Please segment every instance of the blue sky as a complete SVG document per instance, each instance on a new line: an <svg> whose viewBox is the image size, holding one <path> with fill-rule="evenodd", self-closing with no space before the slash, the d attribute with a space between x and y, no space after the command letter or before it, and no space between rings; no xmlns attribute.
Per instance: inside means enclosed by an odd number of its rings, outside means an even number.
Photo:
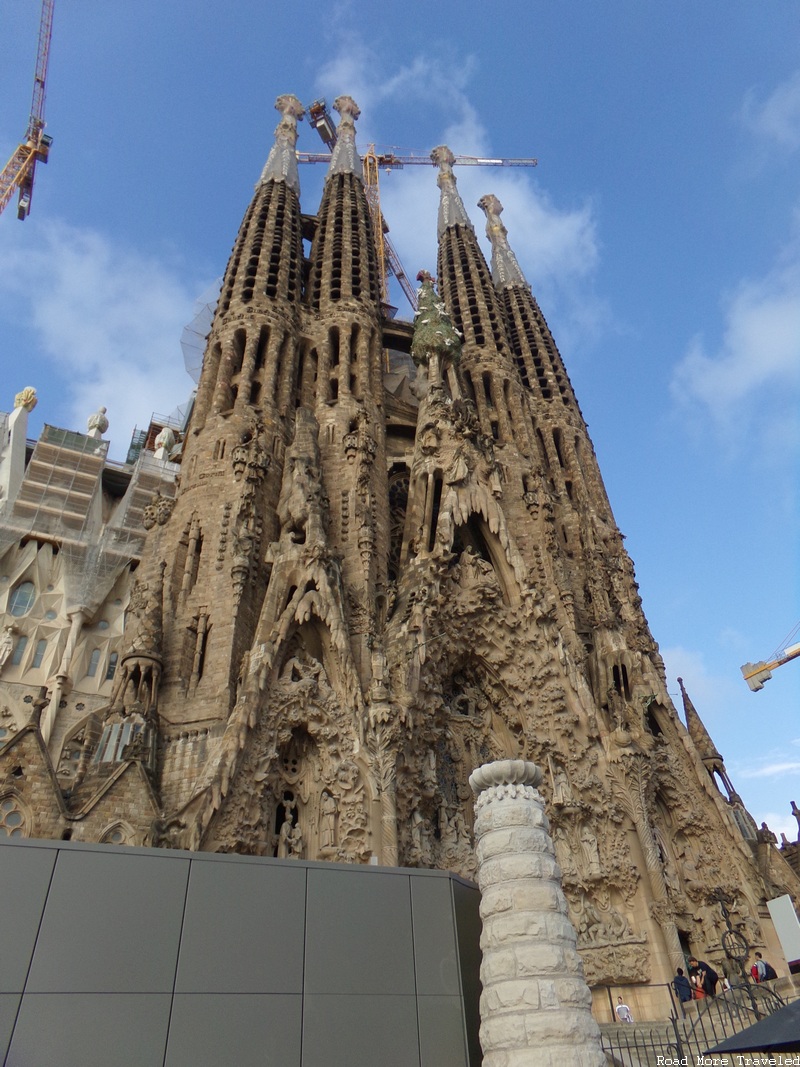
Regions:
<svg viewBox="0 0 800 1067"><path fill-rule="evenodd" d="M740 663L769 657L799 621L797 476L800 442L800 11L795 0L571 1L402 3L383 10L367 2L277 5L251 0L57 0L45 117L54 142L50 163L38 171L30 219L21 225L12 206L0 220L0 409L9 410L20 387L35 384L41 400L31 419L32 434L45 422L78 428L100 403L108 406L113 456L123 458L133 427L184 402L189 388L178 340L198 298L221 273L273 138L276 95L292 91L305 102L350 92L360 104L359 141L423 153L444 141L458 154L539 158L536 170L459 169L459 187L482 240L484 219L475 202L487 191L500 196L511 242L555 335L587 419L618 524L627 537L651 628L665 658L673 695L680 674L755 818L796 839L788 801L800 798L800 661L785 665L757 695L741 680ZM0 155L9 157L28 123L39 16L39 0L0 0ZM380 193L394 244L412 278L422 266L435 271L436 188L434 168L413 167L384 176ZM317 211L324 167L302 167L303 210ZM301 123L300 150L320 151L317 133Z"/></svg>

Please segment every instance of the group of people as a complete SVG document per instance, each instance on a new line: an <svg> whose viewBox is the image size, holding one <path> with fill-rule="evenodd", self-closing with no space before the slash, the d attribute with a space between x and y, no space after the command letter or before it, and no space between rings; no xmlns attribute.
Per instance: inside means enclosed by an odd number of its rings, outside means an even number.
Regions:
<svg viewBox="0 0 800 1067"><path fill-rule="evenodd" d="M681 1004L691 1001L715 996L720 982L722 991L730 989L729 981L724 977L720 980L718 973L707 963L693 956L688 959L689 972L687 977L682 967L677 968L676 976L672 981L672 986ZM753 980L758 983L778 978L776 971L762 956L761 952L756 952L754 962L749 970ZM633 1023L633 1016L630 1008L624 1001L622 996L618 996L615 1012L619 1021L625 1023Z"/></svg>
<svg viewBox="0 0 800 1067"><path fill-rule="evenodd" d="M698 961L694 956L688 959L689 969L688 977L682 968L678 968L672 986L681 1003L715 996L720 979L716 971L704 961ZM770 964L764 960L760 952L755 952L755 960L749 972L757 983L777 978L777 974ZM722 990L730 988L727 978L722 978Z"/></svg>
<svg viewBox="0 0 800 1067"><path fill-rule="evenodd" d="M718 974L709 964L694 957L690 957L688 961L689 969L688 977L684 972L683 968L678 968L672 984L676 994L682 1003L692 1000L715 996L720 979Z"/></svg>

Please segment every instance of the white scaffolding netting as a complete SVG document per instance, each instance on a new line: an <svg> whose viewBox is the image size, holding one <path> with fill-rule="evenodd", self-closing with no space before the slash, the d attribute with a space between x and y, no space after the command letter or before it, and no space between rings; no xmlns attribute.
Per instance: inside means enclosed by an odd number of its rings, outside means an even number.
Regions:
<svg viewBox="0 0 800 1067"><path fill-rule="evenodd" d="M186 371L195 383L199 382L206 345L218 301L223 279L220 276L196 302L194 318L182 329L181 344Z"/></svg>
<svg viewBox="0 0 800 1067"><path fill-rule="evenodd" d="M156 496L174 498L178 465L142 453L133 469L127 490L105 521L102 479L108 449L108 441L46 425L32 455L15 500L7 502L0 523L0 555L12 544L30 535L56 542L63 557L66 605L67 612L81 608L91 613L102 603L122 570L133 560L141 556L146 531L143 522L144 510Z"/></svg>

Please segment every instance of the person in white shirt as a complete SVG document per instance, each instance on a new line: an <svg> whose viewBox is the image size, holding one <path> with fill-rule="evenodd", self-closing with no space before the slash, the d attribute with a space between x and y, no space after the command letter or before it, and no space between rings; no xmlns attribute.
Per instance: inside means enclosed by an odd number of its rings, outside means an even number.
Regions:
<svg viewBox="0 0 800 1067"><path fill-rule="evenodd" d="M630 1008L623 1002L622 996L619 996L615 1011L620 1022L627 1023L632 1023L633 1020Z"/></svg>

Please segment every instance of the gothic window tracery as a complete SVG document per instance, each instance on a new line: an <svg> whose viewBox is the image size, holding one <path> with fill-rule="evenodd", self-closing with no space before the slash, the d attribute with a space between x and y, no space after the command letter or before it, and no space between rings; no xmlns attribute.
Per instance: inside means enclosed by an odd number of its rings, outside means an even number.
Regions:
<svg viewBox="0 0 800 1067"><path fill-rule="evenodd" d="M14 794L7 794L0 799L0 834L9 837L29 837L29 819L19 799Z"/></svg>
<svg viewBox="0 0 800 1067"><path fill-rule="evenodd" d="M116 845L123 845L127 846L134 843L134 833L132 829L121 822L117 822L108 828L100 837L100 843L106 843Z"/></svg>

